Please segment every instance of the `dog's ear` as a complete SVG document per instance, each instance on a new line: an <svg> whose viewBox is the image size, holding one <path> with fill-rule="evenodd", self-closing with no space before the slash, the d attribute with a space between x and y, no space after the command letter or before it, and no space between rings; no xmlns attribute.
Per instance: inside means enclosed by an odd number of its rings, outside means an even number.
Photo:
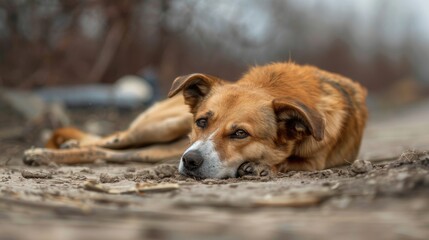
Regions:
<svg viewBox="0 0 429 240"><path fill-rule="evenodd" d="M318 111L299 101L287 97L285 98L277 98L272 101L273 108L276 115L279 126L279 137L285 140L301 140L303 137L311 135L313 136L315 140L320 141L322 140L324 136L325 124L324 119Z"/></svg>
<svg viewBox="0 0 429 240"><path fill-rule="evenodd" d="M191 107L191 109L195 108L202 99L209 93L213 86L222 84L223 81L215 77L204 74L196 73L193 74L177 77L174 81L168 94L168 97L173 97L178 93L183 90L183 95L185 99L185 103Z"/></svg>

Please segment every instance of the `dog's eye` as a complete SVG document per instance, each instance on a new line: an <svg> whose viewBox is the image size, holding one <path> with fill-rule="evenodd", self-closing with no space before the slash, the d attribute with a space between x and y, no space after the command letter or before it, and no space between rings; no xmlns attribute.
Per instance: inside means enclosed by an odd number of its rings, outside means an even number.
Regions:
<svg viewBox="0 0 429 240"><path fill-rule="evenodd" d="M201 118L196 120L196 125L201 128L205 128L207 125L207 119L205 118Z"/></svg>
<svg viewBox="0 0 429 240"><path fill-rule="evenodd" d="M240 129L236 131L232 134L231 133L231 138L242 139L247 137L250 135L247 132L241 129Z"/></svg>

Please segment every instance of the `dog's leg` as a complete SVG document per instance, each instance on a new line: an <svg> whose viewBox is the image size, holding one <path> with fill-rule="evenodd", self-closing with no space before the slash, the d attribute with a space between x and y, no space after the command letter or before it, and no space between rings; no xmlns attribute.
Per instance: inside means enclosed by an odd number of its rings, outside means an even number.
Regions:
<svg viewBox="0 0 429 240"><path fill-rule="evenodd" d="M184 104L183 96L177 95L176 97L159 102L141 114L132 122L127 130L119 132L103 138L97 137L72 128L62 129L56 130L46 146L50 148L61 148L62 145L70 140L75 140L72 146L83 147L87 147L94 146L113 149L124 149L134 147L140 147L156 143L167 143L185 137L191 130L192 116L189 112L189 107Z"/></svg>
<svg viewBox="0 0 429 240"><path fill-rule="evenodd" d="M140 115L132 122L127 130L99 140L96 145L102 147L115 149L144 146L149 144L158 143L165 143L187 136L191 130L192 122L192 116L187 105L184 104L184 100L182 96L178 96L173 98L165 100L156 104Z"/></svg>
<svg viewBox="0 0 429 240"><path fill-rule="evenodd" d="M169 111L158 114L152 118L149 117L144 119L137 119L138 121L133 123L128 130L114 134L108 137L99 140L95 142L96 145L101 147L115 149L134 147L139 147L156 143L166 143L188 135L191 130L192 115L188 113L186 108L178 108L176 109L170 109Z"/></svg>
<svg viewBox="0 0 429 240"><path fill-rule="evenodd" d="M155 163L160 161L174 158L178 159L189 144L189 140L185 138L166 144L155 145L140 149L117 151L93 146L68 149L49 149L39 148L27 150L24 154L24 163L31 165L40 165L52 162L64 164L92 163L99 159L111 162L123 163L130 162Z"/></svg>

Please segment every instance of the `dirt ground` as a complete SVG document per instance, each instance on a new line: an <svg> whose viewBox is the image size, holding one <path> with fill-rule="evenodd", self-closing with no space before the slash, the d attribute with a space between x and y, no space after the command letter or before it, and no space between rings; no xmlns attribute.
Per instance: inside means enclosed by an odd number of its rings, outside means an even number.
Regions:
<svg viewBox="0 0 429 240"><path fill-rule="evenodd" d="M60 166L53 164L46 166L33 167L23 165L21 158L23 150L31 146L36 140L21 136L0 140L0 239L201 239L395 239L429 239L429 103L425 102L410 109L393 112L380 118L375 112L367 128L358 163L344 167L314 172L289 172L272 179L260 178L229 179L225 180L207 179L200 181L178 175L176 168L177 159L156 165L131 164L123 165L107 164L101 161L91 165ZM135 114L96 112L88 115L76 110L72 115L75 123L81 126L87 121L103 117L111 129L122 129ZM6 113L0 120L0 133L18 128L24 124L20 118Z"/></svg>

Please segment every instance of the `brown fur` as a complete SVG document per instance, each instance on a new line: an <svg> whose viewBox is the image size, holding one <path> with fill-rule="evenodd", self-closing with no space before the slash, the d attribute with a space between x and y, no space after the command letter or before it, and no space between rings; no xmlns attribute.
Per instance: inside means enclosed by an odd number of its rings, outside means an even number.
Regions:
<svg viewBox="0 0 429 240"><path fill-rule="evenodd" d="M353 161L358 152L367 115L365 103L366 90L359 85L344 77L326 72L311 66L301 66L291 63L276 63L260 67L254 67L236 83L232 84L205 76L208 80L195 79L195 74L184 79L177 79L183 84L178 88L173 84L172 90L173 94L180 90L184 90L185 100L190 94L185 86L190 86L193 93L204 82L202 96L197 97L193 96L192 108L196 119L211 113L208 119L209 125L206 130L194 127L191 136L191 142L201 139L207 134L219 129L214 137L216 148L223 160L231 163L245 159L250 161L255 160L274 166L280 171L295 170L317 170L342 164ZM233 131L234 127L243 129L249 133L250 137L242 140L232 139L228 137Z"/></svg>
<svg viewBox="0 0 429 240"><path fill-rule="evenodd" d="M230 83L208 75L200 74L193 74L177 78L174 82L169 94L171 98L152 107L136 119L126 131L104 138L98 138L68 129L56 131L46 147L57 148L67 139L76 138L81 141L81 153L89 153L91 145L114 150L132 147L140 147L155 143L160 144L173 142L189 134L191 143L210 135L222 160L226 166L234 166L245 161L256 161L269 165L274 171L303 170L315 170L327 168L353 161L357 156L367 116L367 111L365 103L366 91L362 86L345 77L327 72L311 66L302 66L290 63L276 63L253 68L235 83ZM230 136L238 129L244 129L250 136L242 139L235 139ZM194 122L201 117L208 118L207 127L203 129L196 126ZM181 145L179 150L183 152L186 147ZM190 107L191 115L187 109L186 104ZM152 156L146 156L149 160Z"/></svg>
<svg viewBox="0 0 429 240"><path fill-rule="evenodd" d="M67 128L61 128L56 130L52 135L45 145L46 148L57 149L59 148L69 140L77 140L82 144L89 141L93 141L98 139L98 137L96 136L85 133L77 129L69 127L65 127Z"/></svg>

